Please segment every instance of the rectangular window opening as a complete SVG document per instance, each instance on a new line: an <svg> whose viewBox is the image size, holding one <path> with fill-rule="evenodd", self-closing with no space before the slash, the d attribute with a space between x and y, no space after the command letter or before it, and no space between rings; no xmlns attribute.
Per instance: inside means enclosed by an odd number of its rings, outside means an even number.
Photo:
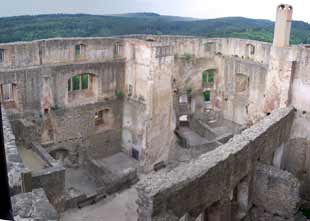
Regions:
<svg viewBox="0 0 310 221"><path fill-rule="evenodd" d="M13 89L12 84L6 84L2 85L2 97L3 101L9 101L13 100Z"/></svg>
<svg viewBox="0 0 310 221"><path fill-rule="evenodd" d="M81 54L81 45L76 45L75 48L75 56L76 58L80 58Z"/></svg>
<svg viewBox="0 0 310 221"><path fill-rule="evenodd" d="M95 113L95 126L99 126L104 124L103 114L104 110L102 110Z"/></svg>
<svg viewBox="0 0 310 221"><path fill-rule="evenodd" d="M72 90L71 85L71 77L68 81L68 91L71 91Z"/></svg>
<svg viewBox="0 0 310 221"><path fill-rule="evenodd" d="M0 63L3 63L4 61L4 49L0 49Z"/></svg>
<svg viewBox="0 0 310 221"><path fill-rule="evenodd" d="M132 148L132 157L137 160L139 160L139 151L134 148Z"/></svg>
<svg viewBox="0 0 310 221"><path fill-rule="evenodd" d="M86 73L82 75L82 89L88 89L89 83L89 74L86 74Z"/></svg>
<svg viewBox="0 0 310 221"><path fill-rule="evenodd" d="M211 92L209 91L204 91L203 94L204 102L209 102L211 99Z"/></svg>
<svg viewBox="0 0 310 221"><path fill-rule="evenodd" d="M79 75L77 75L72 78L73 90L80 90L80 84L81 76Z"/></svg>
<svg viewBox="0 0 310 221"><path fill-rule="evenodd" d="M214 76L215 70L213 69L211 70L209 70L208 73L208 77L207 82L210 83L214 83Z"/></svg>

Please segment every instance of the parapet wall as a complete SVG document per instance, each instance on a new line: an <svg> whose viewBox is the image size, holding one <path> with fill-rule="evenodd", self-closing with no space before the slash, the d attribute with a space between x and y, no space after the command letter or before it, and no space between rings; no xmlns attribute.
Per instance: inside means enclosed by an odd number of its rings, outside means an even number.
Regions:
<svg viewBox="0 0 310 221"><path fill-rule="evenodd" d="M201 213L207 208L215 203L225 199L229 199L231 194L241 180L254 173L257 161L267 164L271 164L273 160L275 149L287 141L294 116L294 112L292 108L287 108L274 111L270 115L232 139L227 143L208 153L203 155L187 164L181 165L170 171L166 170L150 175L140 182L137 187L139 196L138 205L139 220L178 220L188 213L200 207Z"/></svg>

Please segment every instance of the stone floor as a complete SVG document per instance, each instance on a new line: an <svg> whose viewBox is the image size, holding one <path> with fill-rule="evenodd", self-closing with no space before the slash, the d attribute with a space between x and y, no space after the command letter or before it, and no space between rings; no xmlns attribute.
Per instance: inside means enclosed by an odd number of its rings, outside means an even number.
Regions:
<svg viewBox="0 0 310 221"><path fill-rule="evenodd" d="M106 170L108 170L116 176L121 177L125 175L126 175L129 170L134 170L138 165L138 161L137 161L130 157L126 154L122 152L119 152L109 157L98 160L97 161L100 166L106 168Z"/></svg>
<svg viewBox="0 0 310 221"><path fill-rule="evenodd" d="M137 206L135 202L137 199L137 193L135 187L131 187L131 188L124 191L120 193L116 194L110 198L99 202L93 205L88 206L81 209L75 209L69 210L65 212L61 215L60 221L137 221L137 216L136 209L137 211Z"/></svg>
<svg viewBox="0 0 310 221"><path fill-rule="evenodd" d="M85 193L86 195L90 195L96 193L97 189L97 187L95 183L89 178L88 173L87 171L81 168L76 169L70 168L66 168L66 188L68 188L73 187L81 192Z"/></svg>

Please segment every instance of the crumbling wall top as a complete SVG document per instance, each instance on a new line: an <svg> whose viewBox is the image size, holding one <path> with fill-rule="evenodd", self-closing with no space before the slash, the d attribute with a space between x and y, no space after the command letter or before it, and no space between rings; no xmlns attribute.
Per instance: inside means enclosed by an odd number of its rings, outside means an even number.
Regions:
<svg viewBox="0 0 310 221"><path fill-rule="evenodd" d="M187 164L181 165L171 171L165 170L149 175L138 184L137 188L139 195L138 205L142 207L140 217L145 219L156 216L164 211L172 211L176 216L180 217L194 208L201 207L207 207L225 197L229 196L230 193L240 181L252 171L255 163L261 155L265 154L265 149L273 149L267 153L273 156L273 151L289 134L294 112L292 107L276 110L255 125L236 136L227 143L208 153L203 155Z"/></svg>

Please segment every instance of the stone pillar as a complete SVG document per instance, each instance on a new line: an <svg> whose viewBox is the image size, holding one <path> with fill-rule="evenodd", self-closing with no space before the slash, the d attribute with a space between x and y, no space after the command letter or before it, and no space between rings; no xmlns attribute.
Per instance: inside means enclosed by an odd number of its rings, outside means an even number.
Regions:
<svg viewBox="0 0 310 221"><path fill-rule="evenodd" d="M276 47L288 47L289 45L291 28L293 9L294 8L290 5L282 4L277 7L277 12L275 24L274 35L273 46Z"/></svg>
<svg viewBox="0 0 310 221"><path fill-rule="evenodd" d="M249 211L252 206L253 196L252 191L253 193L253 184L254 174L255 172L253 171L239 183L235 189L234 200L233 198L234 205L234 209L233 207L232 212L233 220L243 220L247 215Z"/></svg>
<svg viewBox="0 0 310 221"><path fill-rule="evenodd" d="M264 113L269 113L276 109L280 108L284 108L290 105L291 83L292 83L293 73L295 69L295 54L287 48L280 48L272 47L270 56L270 60L269 64L268 71L266 78L266 84L264 98Z"/></svg>

